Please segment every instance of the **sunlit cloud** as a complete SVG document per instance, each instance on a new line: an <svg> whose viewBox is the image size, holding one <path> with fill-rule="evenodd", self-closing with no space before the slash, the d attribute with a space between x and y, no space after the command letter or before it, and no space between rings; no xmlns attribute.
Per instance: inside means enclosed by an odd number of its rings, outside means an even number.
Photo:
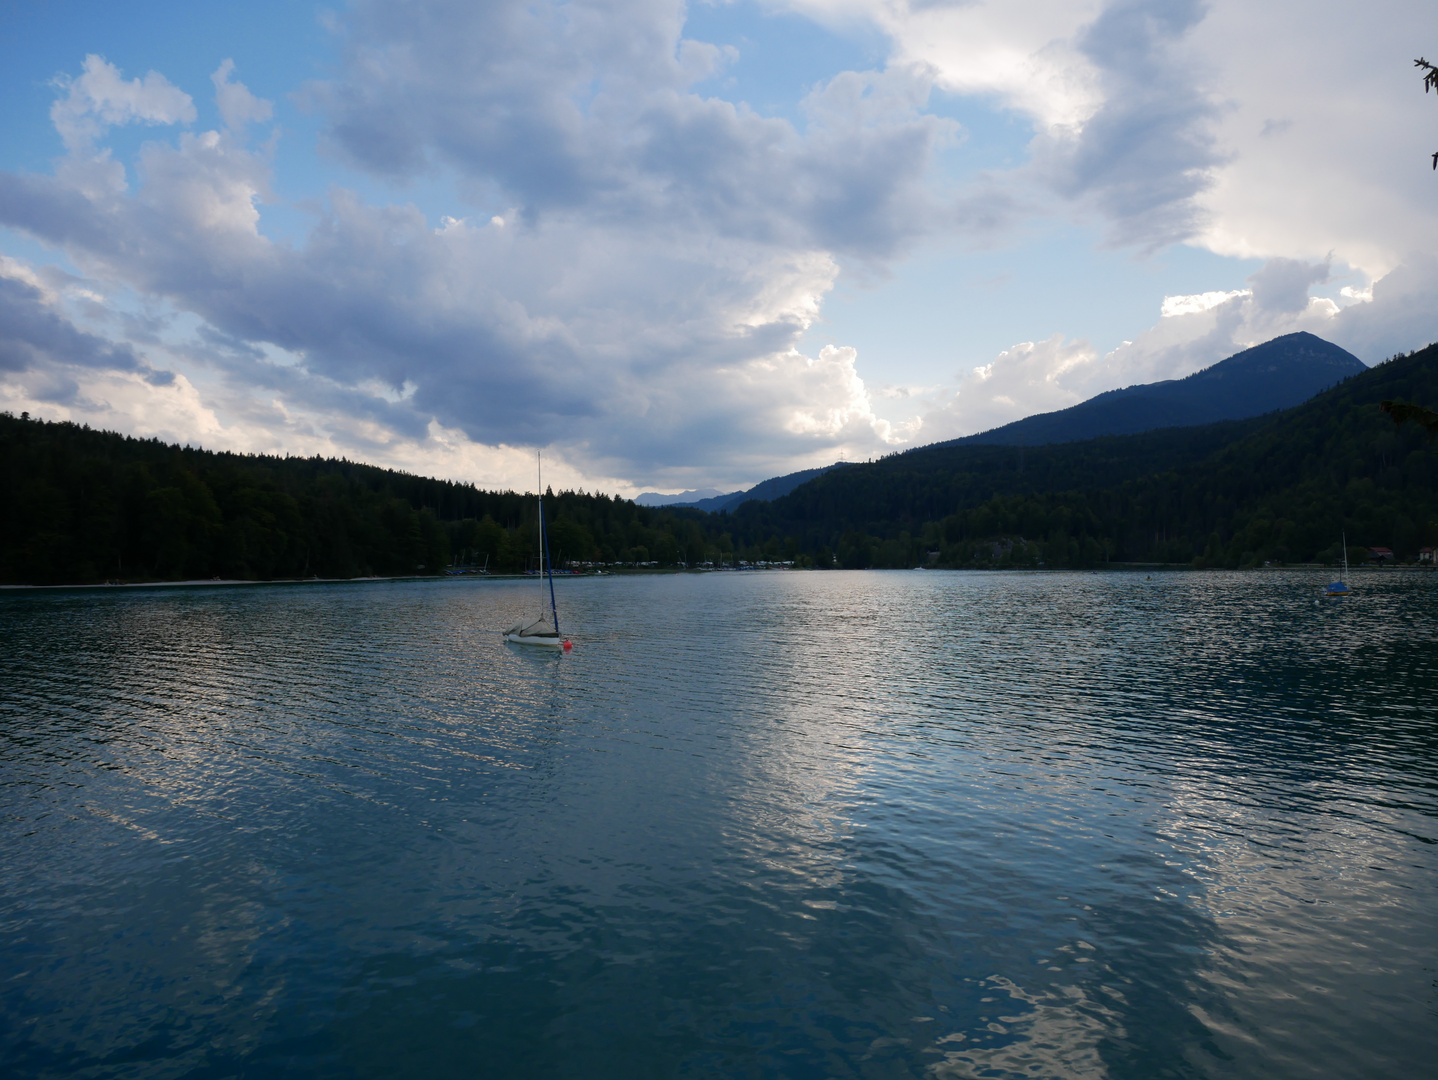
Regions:
<svg viewBox="0 0 1438 1080"><path fill-rule="evenodd" d="M978 430L1134 382L1183 376L1251 343L1299 328L1322 334L1371 362L1438 337L1432 252L1438 233L1431 179L1404 156L1430 110L1402 65L1374 71L1371 58L1407 44L1423 6L1399 3L1384 21L1326 2L1306 11L1149 0L942 5L886 0L795 0L768 4L845 34L867 26L885 45L870 63L805 81L778 112L723 89L748 60L744 44L699 40L678 0L614 6L600 2L390 5L361 0L331 18L334 54L323 78L295 71L290 97L261 98L243 82L244 58L212 57L209 88L179 85L167 71L127 72L106 56L77 49L74 70L55 79L50 119L61 154L49 171L0 171L0 223L57 253L54 267L9 251L0 266L0 375L6 402L127 430L232 448L338 453L413 469L521 484L530 448L547 447L557 474L615 490L744 485L774 474ZM1153 298L1155 317L1101 350L1083 324L1015 327L1012 346L943 382L883 366L844 341L805 347L844 273L879 281L919 250L993 248L1024 242L1040 220L1083 222L1108 244L1147 259L1180 245L1266 261L1252 277ZM312 111L321 142L300 152L332 181L321 196L289 199L274 155L288 135L276 115L296 103ZM1027 125L1022 160L973 171L951 167L984 147L948 110L954 100ZM1342 77L1312 86L1307 64L1320 53ZM284 243L265 227L277 213L289 214Z"/></svg>

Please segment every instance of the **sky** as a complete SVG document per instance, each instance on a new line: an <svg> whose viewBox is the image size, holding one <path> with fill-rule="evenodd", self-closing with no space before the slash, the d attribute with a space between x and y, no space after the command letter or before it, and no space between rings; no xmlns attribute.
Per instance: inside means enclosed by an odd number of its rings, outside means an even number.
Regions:
<svg viewBox="0 0 1438 1080"><path fill-rule="evenodd" d="M876 457L1074 404L1106 389L1185 375L1276 335L1307 329L1375 363L1438 339L1438 95L1426 94L1414 58L1438 53L1438 7L1427 0L1268 2L1157 0L590 0L195 3L41 0L0 10L0 409L221 450L344 457L495 488L533 489L535 449L544 451L546 485L619 493L739 488L805 467Z"/></svg>

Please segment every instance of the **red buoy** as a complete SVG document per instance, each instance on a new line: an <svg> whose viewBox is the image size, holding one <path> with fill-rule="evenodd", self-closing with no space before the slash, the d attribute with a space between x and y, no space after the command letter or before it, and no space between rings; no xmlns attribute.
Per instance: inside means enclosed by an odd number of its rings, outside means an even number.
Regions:
<svg viewBox="0 0 1438 1080"><path fill-rule="evenodd" d="M566 639L563 643L562 647L564 651L572 651L572 642Z"/></svg>

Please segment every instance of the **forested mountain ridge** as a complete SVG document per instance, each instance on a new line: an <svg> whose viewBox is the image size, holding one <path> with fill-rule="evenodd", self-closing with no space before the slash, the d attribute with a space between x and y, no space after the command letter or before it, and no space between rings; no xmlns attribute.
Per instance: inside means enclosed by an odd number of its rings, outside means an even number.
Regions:
<svg viewBox="0 0 1438 1080"><path fill-rule="evenodd" d="M1295 406L1344 379L1368 370L1360 360L1342 348L1305 331L1284 335L1240 352L1185 378L1132 386L1108 391L1066 409L1032 416L1001 427L939 445L985 444L1034 446L1248 418Z"/></svg>
<svg viewBox="0 0 1438 1080"><path fill-rule="evenodd" d="M730 517L733 536L741 546L768 535L795 535L801 547L842 565L1092 565L1106 560L1175 562L1235 566L1267 561L1308 561L1330 555L1342 530L1352 543L1393 548L1402 558L1438 541L1438 454L1418 427L1398 428L1377 407L1383 399L1438 402L1438 345L1357 374L1296 408L1258 419L1033 448L950 445L923 448L827 474L773 503L748 503Z"/></svg>
<svg viewBox="0 0 1438 1080"><path fill-rule="evenodd" d="M1297 405L1346 378L1368 369L1359 359L1342 348L1307 332L1296 332L1246 349L1187 377L1107 391L1070 408L1031 416L985 432L916 448L915 452L968 445L1040 446L1097 439L1112 435L1134 434L1183 426L1204 426L1228 420L1249 419ZM688 506L710 512L733 511L750 499L772 501L840 464L775 477L745 491L665 505Z"/></svg>
<svg viewBox="0 0 1438 1080"><path fill-rule="evenodd" d="M109 580L259 579L438 573L458 558L500 570L521 570L533 565L537 543L537 512L533 495L496 492L346 461L211 452L93 430L70 423L52 423L0 414L0 502L6 509L0 528L0 584L88 583ZM700 512L655 510L601 495L561 491L545 503L554 558L676 562L705 550L707 538L695 523Z"/></svg>
<svg viewBox="0 0 1438 1080"><path fill-rule="evenodd" d="M670 565L784 559L815 566L1093 566L1112 560L1232 566L1336 558L1340 530L1355 544L1390 547L1403 559L1438 541L1438 450L1417 425L1399 428L1377 406L1385 399L1438 403L1438 345L1358 374L1297 408L1261 418L1039 447L969 445L929 447L828 471L773 502L749 500L732 513L646 507L604 495L564 491L545 498L554 559ZM534 498L341 461L218 453L0 413L0 584L50 584L222 577L254 579L436 573L457 561L516 571L533 565L538 532Z"/></svg>
<svg viewBox="0 0 1438 1080"><path fill-rule="evenodd" d="M749 489L689 502L668 504L675 506L683 506L710 512L731 511L751 499L769 501L787 494L802 484L831 470L843 466L843 461L832 465L804 470L767 479Z"/></svg>
<svg viewBox="0 0 1438 1080"><path fill-rule="evenodd" d="M1221 448L1262 428L1265 418L1188 428L1178 428L1129 436L1111 436L1072 444L1032 447L945 444L908 451L870 463L859 463L804 484L784 499L771 502L772 511L746 506L729 516L736 522L754 520L805 526L802 535L840 521L845 527L892 532L940 519L959 507L976 505L997 496L1104 489L1121 482L1201 460Z"/></svg>

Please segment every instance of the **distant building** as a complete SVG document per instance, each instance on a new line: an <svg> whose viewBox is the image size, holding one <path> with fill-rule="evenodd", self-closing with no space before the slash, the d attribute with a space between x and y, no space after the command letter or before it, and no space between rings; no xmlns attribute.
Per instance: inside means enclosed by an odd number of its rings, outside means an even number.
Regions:
<svg viewBox="0 0 1438 1080"><path fill-rule="evenodd" d="M1424 547L1419 550L1417 559L1419 563L1423 563L1434 564L1434 548L1430 547Z"/></svg>
<svg viewBox="0 0 1438 1080"><path fill-rule="evenodd" d="M1394 555L1393 551L1385 547L1369 547L1370 558L1374 561L1394 561Z"/></svg>

